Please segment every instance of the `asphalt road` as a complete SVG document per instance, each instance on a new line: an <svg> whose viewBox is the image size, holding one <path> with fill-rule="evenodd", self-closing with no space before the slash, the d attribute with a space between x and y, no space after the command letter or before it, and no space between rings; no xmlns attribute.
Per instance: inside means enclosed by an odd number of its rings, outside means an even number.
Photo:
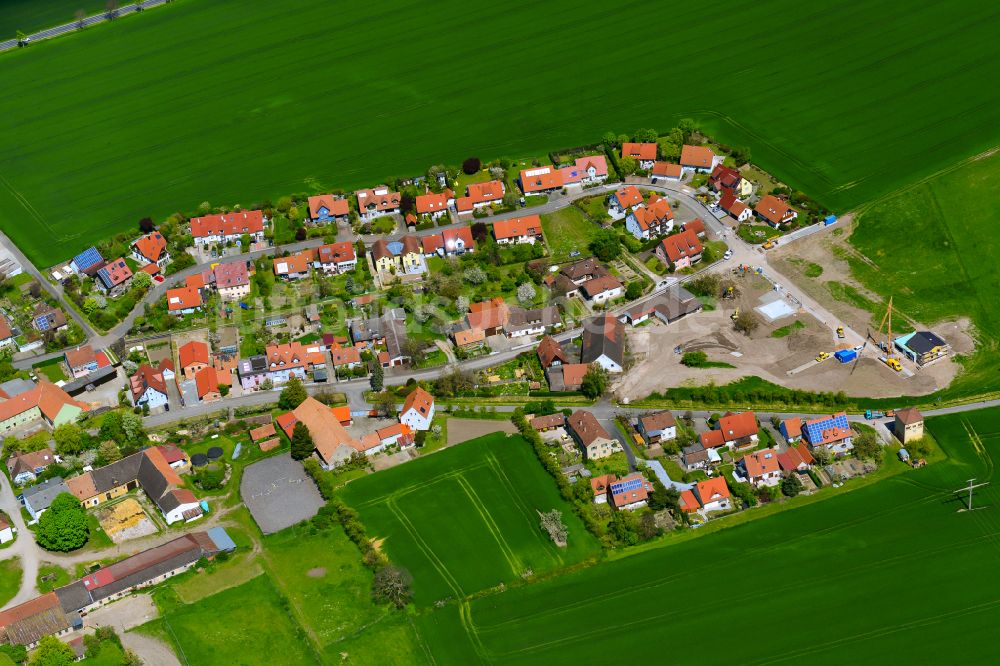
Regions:
<svg viewBox="0 0 1000 666"><path fill-rule="evenodd" d="M84 27L93 25L118 18L127 14L134 13L141 10L166 3L170 0L146 0L123 6L117 9L115 18L109 18L107 12L87 17L80 21L75 21L43 30L32 34L28 36L31 42L37 42L42 40L74 32ZM0 51L12 49L17 47L17 38L0 41Z"/></svg>

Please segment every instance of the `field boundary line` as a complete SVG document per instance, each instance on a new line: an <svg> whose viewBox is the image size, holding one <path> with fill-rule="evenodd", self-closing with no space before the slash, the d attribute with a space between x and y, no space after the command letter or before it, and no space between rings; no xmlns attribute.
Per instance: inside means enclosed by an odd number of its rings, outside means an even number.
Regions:
<svg viewBox="0 0 1000 666"><path fill-rule="evenodd" d="M513 551L504 538L502 532L476 492L464 477L460 475L457 479L458 484L460 485L488 529L496 541L515 576L521 576L524 571L524 565Z"/></svg>
<svg viewBox="0 0 1000 666"><path fill-rule="evenodd" d="M502 465L491 451L487 457L489 465L493 470L515 505L519 508L530 530L543 545L543 550L554 560L557 565L564 565L564 560L561 554L551 540L545 539L542 535L538 525L535 521L536 517L532 513L532 508L528 506L519 493L517 493L512 483L504 470Z"/></svg>
<svg viewBox="0 0 1000 666"><path fill-rule="evenodd" d="M486 462L478 462L478 463L464 467L459 468L440 474L425 481L408 485L394 491L392 493L359 503L352 504L353 507L357 509L376 506L387 503L391 500L395 500L433 484L451 479L462 474L463 472L476 469L487 466Z"/></svg>
<svg viewBox="0 0 1000 666"><path fill-rule="evenodd" d="M0 174L0 182L22 206L28 214L44 227L50 236L55 236L53 230L44 218L24 196L17 190L13 186L6 177Z"/></svg>

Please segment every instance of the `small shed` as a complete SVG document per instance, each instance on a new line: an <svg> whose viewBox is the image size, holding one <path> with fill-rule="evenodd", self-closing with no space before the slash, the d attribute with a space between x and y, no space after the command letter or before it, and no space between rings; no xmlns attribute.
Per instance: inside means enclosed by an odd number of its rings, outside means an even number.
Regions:
<svg viewBox="0 0 1000 666"><path fill-rule="evenodd" d="M233 552L236 548L236 544L228 534L224 528L220 527L214 527L207 530L208 535L221 552Z"/></svg>
<svg viewBox="0 0 1000 666"><path fill-rule="evenodd" d="M841 363L847 363L852 361L857 358L857 352L853 349L844 349L835 352L834 355L837 360Z"/></svg>

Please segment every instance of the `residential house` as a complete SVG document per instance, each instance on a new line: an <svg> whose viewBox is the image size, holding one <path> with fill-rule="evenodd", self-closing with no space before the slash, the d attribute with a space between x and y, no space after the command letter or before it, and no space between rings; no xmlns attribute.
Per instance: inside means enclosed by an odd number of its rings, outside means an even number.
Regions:
<svg viewBox="0 0 1000 666"><path fill-rule="evenodd" d="M101 290L109 297L117 297L126 291L133 276L132 272L123 258L118 258L108 263L103 267L97 271L96 279L96 283Z"/></svg>
<svg viewBox="0 0 1000 666"><path fill-rule="evenodd" d="M712 429L699 434L699 440L702 446L707 449L717 449L728 445L727 444L723 431Z"/></svg>
<svg viewBox="0 0 1000 666"><path fill-rule="evenodd" d="M792 444L801 440L802 436L802 419L798 416L782 420L779 424L779 432L788 444Z"/></svg>
<svg viewBox="0 0 1000 666"><path fill-rule="evenodd" d="M682 448L681 463L683 469L687 472L691 472L697 470L708 470L711 465L711 460L709 452L716 452L712 447L707 449L698 443Z"/></svg>
<svg viewBox="0 0 1000 666"><path fill-rule="evenodd" d="M754 211L758 218L776 228L783 224L787 224L796 219L799 214L788 203L773 195L764 195L757 204Z"/></svg>
<svg viewBox="0 0 1000 666"><path fill-rule="evenodd" d="M342 273L354 270L357 263L355 247L351 242L346 241L323 245L316 249L316 260L320 269L327 273Z"/></svg>
<svg viewBox="0 0 1000 666"><path fill-rule="evenodd" d="M311 351L296 341L290 343L267 345L265 354L268 366L268 375L274 385L279 386L285 383L294 376L305 381L307 371L318 365L325 365L325 356L320 350Z"/></svg>
<svg viewBox="0 0 1000 666"><path fill-rule="evenodd" d="M26 509L33 520L37 520L49 507L57 495L70 491L62 478L57 476L48 479L36 485L27 488L22 494L24 508Z"/></svg>
<svg viewBox="0 0 1000 666"><path fill-rule="evenodd" d="M719 164L723 162L724 157L715 155L713 151L707 146L694 146L683 144L680 160L680 163L684 171L693 171L699 173L709 173Z"/></svg>
<svg viewBox="0 0 1000 666"><path fill-rule="evenodd" d="M624 363L625 339L624 325L612 315L603 315L585 320L582 345L581 362L585 364L596 363L611 373L619 373L623 371Z"/></svg>
<svg viewBox="0 0 1000 666"><path fill-rule="evenodd" d="M197 372L194 378L197 392L198 400L202 402L209 402L221 399L222 395L219 385L218 377L218 373L214 367L207 367Z"/></svg>
<svg viewBox="0 0 1000 666"><path fill-rule="evenodd" d="M133 404L137 406L148 405L150 409L161 407L167 404L168 400L167 388L162 373L146 363L142 363L130 379L130 390Z"/></svg>
<svg viewBox="0 0 1000 666"><path fill-rule="evenodd" d="M592 413L586 410L576 410L567 420L570 433L582 450L586 459L593 460L607 457L615 453L623 450L619 441L611 437Z"/></svg>
<svg viewBox="0 0 1000 666"><path fill-rule="evenodd" d="M557 365L553 365L545 370L546 377L549 384L550 391L555 392L560 392L567 391L571 392L581 390L583 379L590 367L590 364L578 363L564 363Z"/></svg>
<svg viewBox="0 0 1000 666"><path fill-rule="evenodd" d="M537 354L541 365L543 369L547 369L552 366L557 366L567 362L567 356L561 345L552 336L545 336L538 345Z"/></svg>
<svg viewBox="0 0 1000 666"><path fill-rule="evenodd" d="M264 226L266 219L260 210L252 210L196 217L191 219L190 224L193 241L196 246L220 243L234 243L239 240L245 235L250 237L252 243L262 241L264 237Z"/></svg>
<svg viewBox="0 0 1000 666"><path fill-rule="evenodd" d="M600 277L594 278L583 283L580 287L581 294L588 300L596 304L602 304L608 301L619 297L623 295L625 290L624 286L618 278L610 274Z"/></svg>
<svg viewBox="0 0 1000 666"><path fill-rule="evenodd" d="M626 230L639 240L648 240L657 236L665 235L671 232L674 226L674 215L667 199L661 197L652 200L647 204L633 208L626 218Z"/></svg>
<svg viewBox="0 0 1000 666"><path fill-rule="evenodd" d="M335 371L346 370L352 370L362 364L360 352L358 348L352 346L340 347L339 346L331 350L331 360Z"/></svg>
<svg viewBox="0 0 1000 666"><path fill-rule="evenodd" d="M153 264L162 269L169 263L170 258L165 237L158 231L153 231L138 238L131 246L132 256L135 260L141 264Z"/></svg>
<svg viewBox="0 0 1000 666"><path fill-rule="evenodd" d="M88 509L122 496L131 491L141 488L148 498L154 502L161 511L168 525L183 520L187 522L201 517L203 513L200 504L191 491L187 489L175 470L164 456L164 452L158 447L151 447L108 465L69 479L66 483L68 490Z"/></svg>
<svg viewBox="0 0 1000 666"><path fill-rule="evenodd" d="M71 260L70 267L74 272L92 277L96 275L97 271L105 265L105 261L97 249L93 247L89 247Z"/></svg>
<svg viewBox="0 0 1000 666"><path fill-rule="evenodd" d="M449 256L461 255L467 252L474 252L475 248L475 244L470 227L457 227L443 230L441 235L444 255Z"/></svg>
<svg viewBox="0 0 1000 666"><path fill-rule="evenodd" d="M505 191L504 183L500 179L486 182L470 184L466 189L466 196L458 198L455 203L458 213L470 213L476 209L488 206L494 203L502 202Z"/></svg>
<svg viewBox="0 0 1000 666"><path fill-rule="evenodd" d="M823 447L835 455L843 455L853 449L852 438L853 434L845 412L840 412L827 417L822 417L804 422L802 430L803 438L813 450L819 447Z"/></svg>
<svg viewBox="0 0 1000 666"><path fill-rule="evenodd" d="M679 509L686 513L690 513L698 511L700 508L700 503L692 490L684 490L680 492L679 503Z"/></svg>
<svg viewBox="0 0 1000 666"><path fill-rule="evenodd" d="M179 365L183 378L189 380L194 379L196 374L203 369L210 366L210 357L209 348L206 343L195 340L191 340L180 347L178 351Z"/></svg>
<svg viewBox="0 0 1000 666"><path fill-rule="evenodd" d="M778 454L778 460L781 470L787 474L807 472L815 461L808 448L805 444L801 443L797 445L788 447L786 451Z"/></svg>
<svg viewBox="0 0 1000 666"><path fill-rule="evenodd" d="M609 198L609 203L608 214L614 219L620 219L626 216L629 210L639 206L644 205L644 199L642 194L638 188L633 185L629 185L616 190Z"/></svg>
<svg viewBox="0 0 1000 666"><path fill-rule="evenodd" d="M489 300L470 304L470 310L466 315L466 320L470 329L477 330L482 330L487 337L500 334L509 321L510 309L500 296Z"/></svg>
<svg viewBox="0 0 1000 666"><path fill-rule="evenodd" d="M575 159L574 165L562 166L559 170L564 186L575 185L585 186L604 182L608 175L608 169L605 157L601 155L592 155Z"/></svg>
<svg viewBox="0 0 1000 666"><path fill-rule="evenodd" d="M737 170L726 166L722 164L718 164L714 168L711 173L708 183L709 187L713 190L720 193L731 192L735 194L738 189L743 178Z"/></svg>
<svg viewBox="0 0 1000 666"><path fill-rule="evenodd" d="M665 440L674 440L676 436L676 420L671 411L665 410L639 416L637 423L637 430L649 446L658 444Z"/></svg>
<svg viewBox="0 0 1000 666"><path fill-rule="evenodd" d="M726 412L719 420L717 424L717 430L721 431L727 448L732 449L756 445L759 439L759 428L756 415L752 410L744 412Z"/></svg>
<svg viewBox="0 0 1000 666"><path fill-rule="evenodd" d="M0 314L0 348L10 347L16 345L16 341L9 323L6 317Z"/></svg>
<svg viewBox="0 0 1000 666"><path fill-rule="evenodd" d="M346 462L356 453L374 453L363 448L361 442L350 435L332 409L310 396L290 413L278 418L278 424L291 439L295 424L301 422L307 427L314 443L316 453L322 466L326 469L331 469Z"/></svg>
<svg viewBox="0 0 1000 666"><path fill-rule="evenodd" d="M737 464L738 468L754 487L775 486L780 483L782 477L776 449L772 448L767 448L745 455Z"/></svg>
<svg viewBox="0 0 1000 666"><path fill-rule="evenodd" d="M434 397L418 385L412 392L407 395L399 415L399 421L415 431L425 431L430 429L435 411Z"/></svg>
<svg viewBox="0 0 1000 666"><path fill-rule="evenodd" d="M910 408L896 410L893 428L893 432L898 439L904 444L922 439L924 435L924 420L922 414L915 408Z"/></svg>
<svg viewBox="0 0 1000 666"><path fill-rule="evenodd" d="M14 540L15 536L15 530L11 524L3 514L0 514L0 544L8 543Z"/></svg>
<svg viewBox="0 0 1000 666"><path fill-rule="evenodd" d="M250 283L248 267L245 261L241 260L235 262L216 265L213 272L214 276L215 286L222 301L237 301L247 298L250 293Z"/></svg>
<svg viewBox="0 0 1000 666"><path fill-rule="evenodd" d="M557 412L549 415L537 416L529 420L529 425L535 430L539 432L544 432L553 430L565 426L565 415L561 412Z"/></svg>
<svg viewBox="0 0 1000 666"><path fill-rule="evenodd" d="M29 390L10 397L0 403L0 433L6 433L41 419L45 425L53 429L65 423L73 423L81 413L90 410L86 403L75 400L66 391L41 377L36 385Z"/></svg>
<svg viewBox="0 0 1000 666"><path fill-rule="evenodd" d="M720 511L725 511L732 508L731 499L731 495L725 478L721 476L699 482L695 485L694 493L702 508L705 512Z"/></svg>
<svg viewBox="0 0 1000 666"><path fill-rule="evenodd" d="M930 331L917 331L908 335L903 336L894 340L894 346L902 352L907 358L921 366L927 365L947 355L951 347L942 338Z"/></svg>
<svg viewBox="0 0 1000 666"><path fill-rule="evenodd" d="M454 205L454 194L447 189L440 193L428 193L416 196L416 211L418 215L426 215L435 220L439 219L447 215L449 206Z"/></svg>
<svg viewBox="0 0 1000 666"><path fill-rule="evenodd" d="M648 170L653 167L657 157L657 143L623 143L621 154L622 159L631 158L636 160L640 169Z"/></svg>
<svg viewBox="0 0 1000 666"><path fill-rule="evenodd" d="M378 217L388 215L398 215L400 211L401 194L392 191L385 185L370 189L356 191L360 220L365 221L370 221Z"/></svg>
<svg viewBox="0 0 1000 666"><path fill-rule="evenodd" d="M350 211L349 202L345 199L337 197L331 194L315 195L308 198L309 218L315 224L324 224L346 222L349 218Z"/></svg>
<svg viewBox="0 0 1000 666"><path fill-rule="evenodd" d="M289 256L273 258L273 271L276 277L292 280L296 280L309 277L310 273L310 269L313 259L313 251L309 249L305 249Z"/></svg>
<svg viewBox="0 0 1000 666"><path fill-rule="evenodd" d="M654 317L665 324L669 324L690 314L700 312L702 308L701 301L685 289L681 287L672 287L667 290L632 306L619 316L620 321L636 326Z"/></svg>
<svg viewBox="0 0 1000 666"><path fill-rule="evenodd" d="M44 303L40 303L35 307L32 317L32 327L40 332L51 331L60 331L67 327L68 323L65 313L59 309L55 309Z"/></svg>
<svg viewBox="0 0 1000 666"><path fill-rule="evenodd" d="M539 215L528 215L528 216L496 221L493 225L493 235L498 244L514 244L529 243L534 244L537 240L542 238L542 227Z"/></svg>
<svg viewBox="0 0 1000 666"><path fill-rule="evenodd" d="M564 185L562 172L555 167L546 165L546 166L537 167L521 170L519 178L519 182L524 195L537 195L550 193L562 189Z"/></svg>
<svg viewBox="0 0 1000 666"><path fill-rule="evenodd" d="M683 170L680 164L661 162L654 162L651 172L651 176L655 179L660 178L670 181L680 181L683 174Z"/></svg>
<svg viewBox="0 0 1000 666"><path fill-rule="evenodd" d="M245 357L240 359L237 366L237 375L240 381L241 387L244 391L255 390L269 378L267 357L263 355L254 355L256 356Z"/></svg>
<svg viewBox="0 0 1000 666"><path fill-rule="evenodd" d="M55 461L53 452L46 447L40 450L11 456L6 463L11 479L15 485L21 486L34 481L50 465Z"/></svg>
<svg viewBox="0 0 1000 666"><path fill-rule="evenodd" d="M507 337L512 338L541 334L549 329L561 326L561 319L558 308L554 306L531 309L515 308L510 309L508 320L503 327Z"/></svg>
<svg viewBox="0 0 1000 666"><path fill-rule="evenodd" d="M608 487L609 503L619 510L635 510L646 506L648 497L654 490L653 484L648 481L640 472L634 472L618 480L612 480Z"/></svg>
<svg viewBox="0 0 1000 666"><path fill-rule="evenodd" d="M718 203L719 208L724 211L737 222L746 222L753 216L753 210L731 192L727 191L721 197Z"/></svg>
<svg viewBox="0 0 1000 666"><path fill-rule="evenodd" d="M400 365L406 361L408 357L404 355L403 350L407 341L405 311L401 308L395 308L386 312L380 317L353 320L348 324L352 343L364 350L384 345L389 359L382 364L386 367Z"/></svg>
<svg viewBox="0 0 1000 666"><path fill-rule="evenodd" d="M83 622L78 612L65 610L57 593L53 591L8 609L0 613L0 639L5 643L13 645L21 645L30 650L36 647L42 638L48 636L61 636L83 628Z"/></svg>
<svg viewBox="0 0 1000 666"><path fill-rule="evenodd" d="M407 235L398 240L387 241L383 239L379 239L373 244L371 252L377 270L384 273L394 273L417 274L426 272L426 266L419 237L412 235Z"/></svg>
<svg viewBox="0 0 1000 666"><path fill-rule="evenodd" d="M690 231L700 238L706 237L706 229L705 224L701 218L695 218L682 224L681 229L685 231Z"/></svg>
<svg viewBox="0 0 1000 666"><path fill-rule="evenodd" d="M617 481L617 475L613 474L600 475L602 476L593 477L590 481L594 498L593 501L596 504L606 504L608 500L608 491L612 482Z"/></svg>
<svg viewBox="0 0 1000 666"><path fill-rule="evenodd" d="M95 371L99 368L99 362L96 354L90 345L82 345L73 349L67 350L64 354L64 360L71 373L74 378L81 378Z"/></svg>
<svg viewBox="0 0 1000 666"><path fill-rule="evenodd" d="M482 346L486 341L486 333L481 329L461 328L457 328L451 331L451 336L454 343L458 348L467 350L476 348Z"/></svg>
<svg viewBox="0 0 1000 666"><path fill-rule="evenodd" d="M687 268L701 260L703 246L697 235L693 231L687 230L665 237L655 251L658 258L666 265L672 267L674 271Z"/></svg>
<svg viewBox="0 0 1000 666"><path fill-rule="evenodd" d="M200 290L195 288L185 286L167 290L166 296L169 313L178 316L190 314L201 309L203 302L202 296Z"/></svg>

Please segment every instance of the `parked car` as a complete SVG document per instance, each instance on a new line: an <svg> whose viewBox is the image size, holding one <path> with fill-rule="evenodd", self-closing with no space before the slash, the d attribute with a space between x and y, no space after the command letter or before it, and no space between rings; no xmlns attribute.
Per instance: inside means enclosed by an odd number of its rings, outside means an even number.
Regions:
<svg viewBox="0 0 1000 666"><path fill-rule="evenodd" d="M733 254L732 250L728 250L724 253L723 258L725 260L729 260L733 255Z"/></svg>

